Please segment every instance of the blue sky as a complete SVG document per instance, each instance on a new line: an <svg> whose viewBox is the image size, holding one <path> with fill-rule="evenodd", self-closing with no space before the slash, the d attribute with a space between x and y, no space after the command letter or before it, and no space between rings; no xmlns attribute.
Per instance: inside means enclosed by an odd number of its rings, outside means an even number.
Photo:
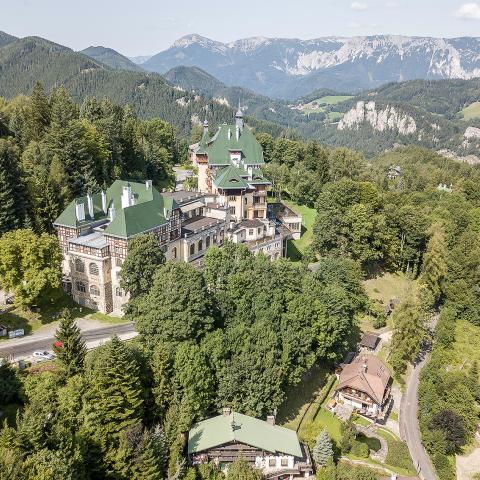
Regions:
<svg viewBox="0 0 480 480"><path fill-rule="evenodd" d="M196 33L221 41L229 41L256 35L281 37L312 38L330 35L348 36L387 33L394 34L449 37L460 36L480 36L480 1L450 0L236 0L115 0L0 0L0 29L16 36L38 35L78 50L91 45L101 45L108 46L128 55L154 54L164 49L178 38L189 33Z"/></svg>

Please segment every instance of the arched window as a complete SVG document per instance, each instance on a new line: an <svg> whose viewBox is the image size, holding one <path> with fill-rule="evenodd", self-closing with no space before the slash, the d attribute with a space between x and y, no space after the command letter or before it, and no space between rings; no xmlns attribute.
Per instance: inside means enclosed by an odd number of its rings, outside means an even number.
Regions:
<svg viewBox="0 0 480 480"><path fill-rule="evenodd" d="M206 237L206 247L207 249L210 245L210 235Z"/></svg>
<svg viewBox="0 0 480 480"><path fill-rule="evenodd" d="M190 246L190 255L194 255L195 253L195 245L193 242Z"/></svg>
<svg viewBox="0 0 480 480"><path fill-rule="evenodd" d="M172 256L175 260L177 257L177 248L175 247L173 247L172 252Z"/></svg>
<svg viewBox="0 0 480 480"><path fill-rule="evenodd" d="M85 293L86 291L86 287L85 283L81 281L77 281L76 284L76 289L78 292Z"/></svg>
<svg viewBox="0 0 480 480"><path fill-rule="evenodd" d="M90 288L90 294L95 296L99 296L100 294L100 290L98 286L96 285L91 285Z"/></svg>
<svg viewBox="0 0 480 480"><path fill-rule="evenodd" d="M77 258L76 260L75 258L75 268L76 272L84 273L85 268L82 260Z"/></svg>
<svg viewBox="0 0 480 480"><path fill-rule="evenodd" d="M97 264L92 262L92 263L89 264L89 272L91 275L98 276L99 274L99 269Z"/></svg>
<svg viewBox="0 0 480 480"><path fill-rule="evenodd" d="M120 287L116 287L115 292L116 296L121 297L123 296L123 292L121 288Z"/></svg>
<svg viewBox="0 0 480 480"><path fill-rule="evenodd" d="M199 240L198 245L198 251L201 251L203 248L203 241L201 240Z"/></svg>

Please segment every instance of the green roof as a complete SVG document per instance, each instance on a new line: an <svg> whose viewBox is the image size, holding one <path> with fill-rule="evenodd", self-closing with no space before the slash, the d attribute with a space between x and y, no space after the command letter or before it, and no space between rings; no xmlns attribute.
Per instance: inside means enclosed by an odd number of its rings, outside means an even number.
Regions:
<svg viewBox="0 0 480 480"><path fill-rule="evenodd" d="M248 188L248 182L241 176L247 176L247 172L236 167L232 166L228 166L219 171L214 179L214 183L217 188L228 189L244 189Z"/></svg>
<svg viewBox="0 0 480 480"><path fill-rule="evenodd" d="M92 195L93 202L94 218L89 217L87 197L80 197L71 202L55 221L53 224L76 228L108 222L108 208L114 206L115 212L115 217L104 230L105 234L119 237L128 238L137 234L151 230L168 222L167 218L177 206L172 197L163 197L154 187L147 189L145 183L140 183L117 180L106 190L107 213L103 212L101 194ZM121 197L124 186L130 186L136 204L122 209ZM84 203L86 220L79 222L76 217L76 209L74 205Z"/></svg>
<svg viewBox="0 0 480 480"><path fill-rule="evenodd" d="M303 456L299 441L295 431L266 422L240 413L233 412L229 415L220 415L195 424L189 432L188 447L188 453L192 454L205 451L212 448L235 441L244 444L272 453L281 453L301 458Z"/></svg>
<svg viewBox="0 0 480 480"><path fill-rule="evenodd" d="M199 151L196 153L207 153L209 165L231 165L229 151L241 151L242 155L241 159L244 165L260 165L264 164L263 151L259 142L247 126L242 129L238 141L236 137L236 125L231 125L223 124L212 138L208 140L203 136L199 144Z"/></svg>

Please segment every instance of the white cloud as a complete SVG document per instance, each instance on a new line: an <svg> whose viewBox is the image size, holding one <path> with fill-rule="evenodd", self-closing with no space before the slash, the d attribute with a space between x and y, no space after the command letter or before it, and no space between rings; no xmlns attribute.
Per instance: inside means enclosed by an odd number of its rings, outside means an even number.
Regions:
<svg viewBox="0 0 480 480"><path fill-rule="evenodd" d="M354 1L350 6L352 10L360 11L364 11L368 9L368 4L363 2L355 1Z"/></svg>
<svg viewBox="0 0 480 480"><path fill-rule="evenodd" d="M469 20L480 20L480 3L466 3L457 10L456 15L459 18Z"/></svg>

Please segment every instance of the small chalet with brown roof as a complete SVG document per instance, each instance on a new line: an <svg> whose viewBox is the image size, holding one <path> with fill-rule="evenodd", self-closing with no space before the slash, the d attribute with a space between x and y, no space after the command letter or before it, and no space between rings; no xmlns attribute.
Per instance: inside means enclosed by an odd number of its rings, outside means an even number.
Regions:
<svg viewBox="0 0 480 480"><path fill-rule="evenodd" d="M388 402L390 395L390 389L391 375L389 370L379 358L370 354L360 354L350 364L345 365L339 376L339 380L336 389L339 400L348 405L352 405L356 410L365 415L375 417L379 416Z"/></svg>
<svg viewBox="0 0 480 480"><path fill-rule="evenodd" d="M376 334L372 332L365 332L362 337L362 338L359 343L359 347L373 351L375 350L378 344L380 339L379 335Z"/></svg>

